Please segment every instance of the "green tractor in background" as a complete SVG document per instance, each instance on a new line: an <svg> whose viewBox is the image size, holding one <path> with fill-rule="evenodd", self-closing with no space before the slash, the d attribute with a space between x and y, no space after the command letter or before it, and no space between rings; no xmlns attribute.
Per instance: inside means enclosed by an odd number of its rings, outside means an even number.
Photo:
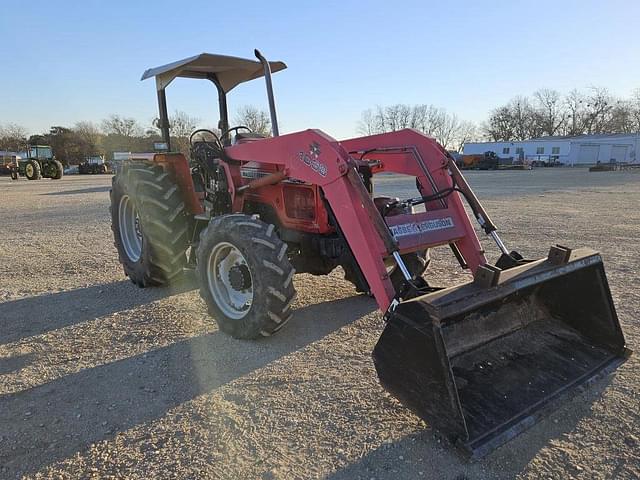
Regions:
<svg viewBox="0 0 640 480"><path fill-rule="evenodd" d="M63 166L61 162L55 159L50 146L34 145L29 145L26 149L26 158L21 159L16 161L11 170L11 178L17 180L21 175L26 177L29 180L38 180L42 178L61 179L63 175Z"/></svg>

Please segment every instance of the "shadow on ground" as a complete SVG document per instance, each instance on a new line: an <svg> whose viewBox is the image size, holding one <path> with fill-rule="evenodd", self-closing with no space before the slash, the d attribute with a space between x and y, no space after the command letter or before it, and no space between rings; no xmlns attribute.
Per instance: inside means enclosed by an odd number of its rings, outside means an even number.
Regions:
<svg viewBox="0 0 640 480"><path fill-rule="evenodd" d="M40 194L47 196L56 196L73 195L80 194L95 193L108 192L112 188L109 186L103 186L99 187L93 187L81 189L62 191L57 191Z"/></svg>
<svg viewBox="0 0 640 480"><path fill-rule="evenodd" d="M0 358L0 375L4 375L12 372L17 371L25 367L32 362L35 358L37 354L31 353L16 355L8 358Z"/></svg>
<svg viewBox="0 0 640 480"><path fill-rule="evenodd" d="M23 392L0 396L0 424L3 430L0 445L0 462L12 475L36 472L44 466L66 458L96 442L113 437L117 433L164 416L168 410L219 387L309 344L374 310L376 306L371 299L362 296L342 299L310 306L299 309L287 328L277 336L260 341L265 349L248 348L248 342L235 340L224 334L217 332L181 341L159 349L104 365L84 370ZM235 343L234 348L223 348L231 342Z"/></svg>
<svg viewBox="0 0 640 480"><path fill-rule="evenodd" d="M402 478L435 478L445 480L510 479L525 471L533 458L554 439L559 439L576 430L577 425L582 419L591 415L592 404L597 401L611 382L612 377L608 376L592 385L589 390L577 393L555 411L535 425L482 459L472 461L465 454L445 438L443 433L429 428L391 443L387 443L368 453L356 461L326 477L326 480L349 480L357 478L374 478L378 480L396 480Z"/></svg>
<svg viewBox="0 0 640 480"><path fill-rule="evenodd" d="M57 293L49 294L0 303L0 344L7 344L21 339L94 319L154 301L167 296L195 289L196 285L192 275L186 275L183 281L172 287L140 289L127 280Z"/></svg>

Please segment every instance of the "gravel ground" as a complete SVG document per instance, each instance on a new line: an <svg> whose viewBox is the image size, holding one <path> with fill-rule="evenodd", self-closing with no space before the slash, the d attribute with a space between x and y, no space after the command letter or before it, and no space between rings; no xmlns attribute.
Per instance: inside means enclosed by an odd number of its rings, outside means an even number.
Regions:
<svg viewBox="0 0 640 480"><path fill-rule="evenodd" d="M357 295L338 270L328 277L296 276L296 314L286 329L274 337L256 342L237 341L219 332L209 317L190 276L173 288L138 290L123 276L112 241L108 211L109 176L73 177L59 181L15 182L0 177L0 478L170 478L291 479L298 478L363 479L433 478L438 479L547 478L640 478L640 377L636 354L620 369L484 460L470 464L436 433L379 387L369 355L384 325L373 299ZM467 177L501 229L504 241L530 257L544 256L552 243L600 249L629 348L639 345L640 276L640 174L618 172L590 173L575 168L524 172L470 172ZM448 284L469 278L456 269L448 249L436 249L428 278L434 283ZM378 191L411 196L407 181L385 176Z"/></svg>

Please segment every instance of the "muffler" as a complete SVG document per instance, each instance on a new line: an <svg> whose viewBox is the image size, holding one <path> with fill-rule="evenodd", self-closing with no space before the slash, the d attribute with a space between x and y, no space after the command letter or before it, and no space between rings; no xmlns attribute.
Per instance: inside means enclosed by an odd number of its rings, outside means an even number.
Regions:
<svg viewBox="0 0 640 480"><path fill-rule="evenodd" d="M477 459L483 456L531 426L569 394L576 391L615 369L629 356L611 296L600 255L593 250L552 247L549 257L503 271L489 269L477 276L474 282L442 290L400 303L391 315L372 355L381 384L406 406Z"/></svg>

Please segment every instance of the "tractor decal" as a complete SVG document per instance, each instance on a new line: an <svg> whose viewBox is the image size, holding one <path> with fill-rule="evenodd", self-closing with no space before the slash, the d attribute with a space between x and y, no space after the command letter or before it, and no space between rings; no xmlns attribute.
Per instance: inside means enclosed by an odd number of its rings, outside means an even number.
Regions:
<svg viewBox="0 0 640 480"><path fill-rule="evenodd" d="M403 224L392 226L390 228L392 235L396 238L403 236L412 235L455 227L451 217L445 217L447 218L428 220L417 223L416 222Z"/></svg>
<svg viewBox="0 0 640 480"><path fill-rule="evenodd" d="M270 172L253 168L243 167L240 169L241 177L248 179L255 179L264 177L274 172Z"/></svg>
<svg viewBox="0 0 640 480"><path fill-rule="evenodd" d="M323 177L327 176L327 166L319 160L320 151L319 144L314 141L310 146L309 152L307 153L301 151L298 154L299 159L306 165Z"/></svg>

